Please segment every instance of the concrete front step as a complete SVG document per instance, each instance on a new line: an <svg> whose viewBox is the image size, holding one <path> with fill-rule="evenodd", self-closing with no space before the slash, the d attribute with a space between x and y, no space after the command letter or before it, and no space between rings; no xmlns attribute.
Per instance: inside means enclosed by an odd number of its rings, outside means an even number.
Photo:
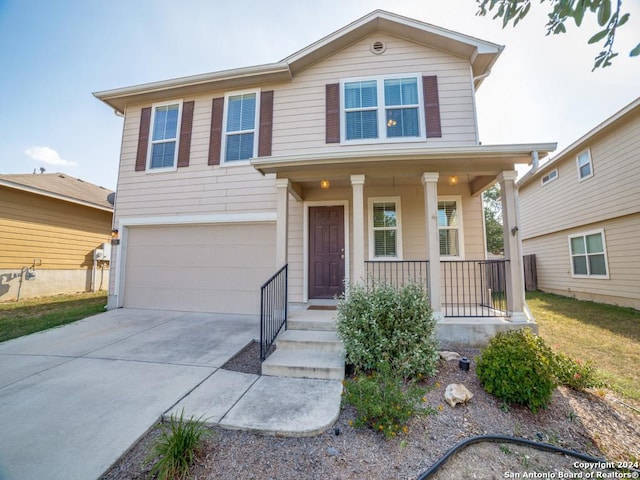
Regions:
<svg viewBox="0 0 640 480"><path fill-rule="evenodd" d="M343 345L335 331L293 330L287 330L279 335L276 341L277 350L306 350L334 352L343 354Z"/></svg>
<svg viewBox="0 0 640 480"><path fill-rule="evenodd" d="M339 380L344 379L344 357L342 353L302 349L288 349L278 349L265 360L262 365L262 371L263 375L297 378L309 378Z"/></svg>
<svg viewBox="0 0 640 480"><path fill-rule="evenodd" d="M336 327L336 311L310 310L304 310L290 313L287 322L287 328L291 330L308 330L331 331L335 331Z"/></svg>

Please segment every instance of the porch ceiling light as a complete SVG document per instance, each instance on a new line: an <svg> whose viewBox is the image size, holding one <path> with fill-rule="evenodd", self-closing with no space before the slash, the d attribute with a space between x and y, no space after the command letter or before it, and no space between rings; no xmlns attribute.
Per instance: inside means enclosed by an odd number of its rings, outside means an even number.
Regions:
<svg viewBox="0 0 640 480"><path fill-rule="evenodd" d="M329 180L324 179L326 180L320 180L320 188L323 189L328 189L330 188L330 184Z"/></svg>
<svg viewBox="0 0 640 480"><path fill-rule="evenodd" d="M449 185L454 186L456 186L457 185L459 180L458 177L459 176L453 175L451 176L450 176L448 181Z"/></svg>

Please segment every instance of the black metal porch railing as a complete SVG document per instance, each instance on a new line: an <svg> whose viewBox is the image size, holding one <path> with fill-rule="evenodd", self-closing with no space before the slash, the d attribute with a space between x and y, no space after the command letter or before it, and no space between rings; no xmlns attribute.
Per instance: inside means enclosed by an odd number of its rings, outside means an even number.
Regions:
<svg viewBox="0 0 640 480"><path fill-rule="evenodd" d="M490 260L472 261L441 261L442 308L446 317L500 317L508 314L507 296L506 265L509 260Z"/></svg>
<svg viewBox="0 0 640 480"><path fill-rule="evenodd" d="M288 288L288 264L286 264L268 280L261 286L260 335L260 357L262 362L266 359L277 336L284 326L286 331L287 316Z"/></svg>
<svg viewBox="0 0 640 480"><path fill-rule="evenodd" d="M399 288L410 283L416 283L424 285L425 290L428 292L428 274L429 262L425 260L377 260L373 261L365 261L365 270L368 286L384 283Z"/></svg>

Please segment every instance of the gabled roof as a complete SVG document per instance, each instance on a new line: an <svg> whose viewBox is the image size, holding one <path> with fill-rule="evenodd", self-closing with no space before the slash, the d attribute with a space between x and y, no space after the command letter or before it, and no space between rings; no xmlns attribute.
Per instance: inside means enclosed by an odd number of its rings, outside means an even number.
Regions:
<svg viewBox="0 0 640 480"><path fill-rule="evenodd" d="M282 60L289 65L293 74L347 46L371 34L381 31L406 40L453 54L469 60L475 77L488 73L502 51L504 47L499 45L413 19L382 10L376 10ZM480 84L483 79L476 79L476 89Z"/></svg>
<svg viewBox="0 0 640 480"><path fill-rule="evenodd" d="M412 19L381 10L376 10L276 63L246 67L166 80L110 90L95 92L93 95L119 112L123 113L128 103L156 101L171 96L178 97L212 90L234 88L244 88L269 83L289 81L302 70L365 37L376 32L384 32L423 45L438 49L469 60L474 77L474 84L477 89L491 69L504 47L469 36Z"/></svg>
<svg viewBox="0 0 640 480"><path fill-rule="evenodd" d="M52 173L48 174L0 174L0 186L28 192L38 195L49 197L106 211L112 212L115 192L107 189L61 173Z"/></svg>
<svg viewBox="0 0 640 480"><path fill-rule="evenodd" d="M617 127L620 123L625 121L635 114L640 114L640 96L613 115L605 120L567 147L556 155L543 165L536 170L529 171L518 183L519 187L529 184L533 179L538 177L551 170L566 158L571 157L587 147L593 140L597 136Z"/></svg>

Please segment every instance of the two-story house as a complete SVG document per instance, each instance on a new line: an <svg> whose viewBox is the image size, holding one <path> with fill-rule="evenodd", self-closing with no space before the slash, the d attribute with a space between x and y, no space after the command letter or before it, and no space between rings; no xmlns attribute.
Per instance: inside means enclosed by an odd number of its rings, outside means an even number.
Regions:
<svg viewBox="0 0 640 480"><path fill-rule="evenodd" d="M260 285L286 264L288 302L303 305L342 294L345 282L417 280L424 283L446 340L448 334L467 342L483 327L490 332L531 321L524 300L515 165L545 156L556 144L481 145L476 120L475 94L503 50L502 46L380 10L373 12L276 63L236 69L99 92L95 96L125 116L114 228L118 230L120 244L114 247L109 306L253 314L260 310ZM481 192L500 181L503 197L506 261L486 260Z"/></svg>
<svg viewBox="0 0 640 480"><path fill-rule="evenodd" d="M640 97L587 133L545 164L524 177L519 183L521 202L523 249L525 254L536 257L538 289L557 294L640 309L640 244L637 239L640 234L640 164L638 153L640 146Z"/></svg>

